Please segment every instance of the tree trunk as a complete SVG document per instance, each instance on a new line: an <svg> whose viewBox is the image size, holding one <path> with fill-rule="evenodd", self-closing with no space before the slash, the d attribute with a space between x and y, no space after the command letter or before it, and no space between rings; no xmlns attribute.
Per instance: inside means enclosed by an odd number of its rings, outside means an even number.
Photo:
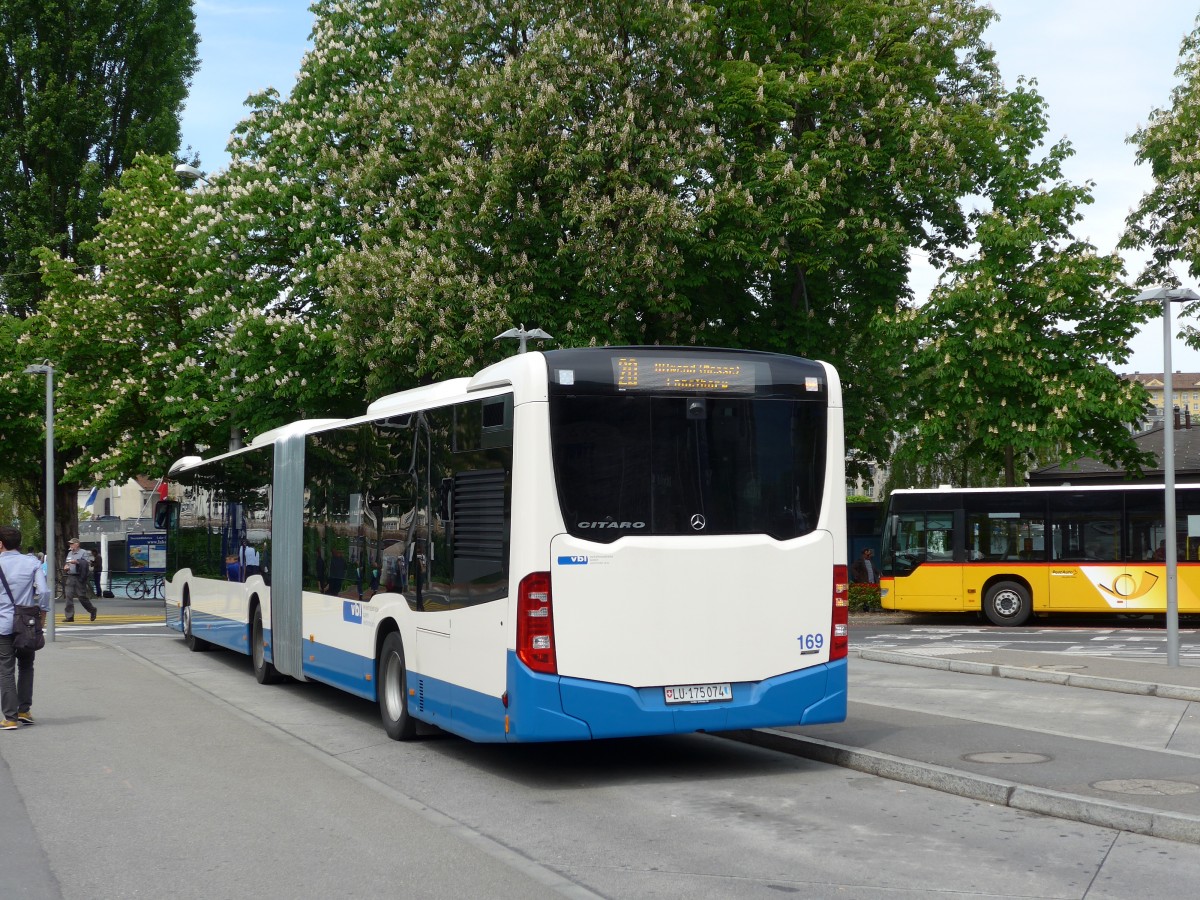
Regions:
<svg viewBox="0 0 1200 900"><path fill-rule="evenodd" d="M1005 446L1005 486L1010 487L1015 487L1015 476L1014 449L1012 445Z"/></svg>
<svg viewBox="0 0 1200 900"><path fill-rule="evenodd" d="M56 565L59 571L56 580L61 580L61 569L66 556L68 538L78 537L79 524L78 515L78 484L73 482L68 484L58 483L55 488L55 547Z"/></svg>

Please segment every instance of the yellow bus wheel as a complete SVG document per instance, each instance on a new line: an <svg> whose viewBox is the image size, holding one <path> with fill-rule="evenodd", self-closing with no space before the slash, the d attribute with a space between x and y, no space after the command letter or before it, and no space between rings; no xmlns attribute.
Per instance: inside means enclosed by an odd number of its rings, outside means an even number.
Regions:
<svg viewBox="0 0 1200 900"><path fill-rule="evenodd" d="M999 626L1021 626L1030 618L1032 610L1031 598L1028 590L1024 585L1011 581L1003 581L993 584L987 592L984 602L984 612L990 622Z"/></svg>

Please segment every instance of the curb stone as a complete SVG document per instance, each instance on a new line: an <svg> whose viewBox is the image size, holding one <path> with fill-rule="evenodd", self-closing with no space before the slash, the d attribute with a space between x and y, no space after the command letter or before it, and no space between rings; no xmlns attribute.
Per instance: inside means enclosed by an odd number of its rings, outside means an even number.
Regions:
<svg viewBox="0 0 1200 900"><path fill-rule="evenodd" d="M850 655L867 660L941 670L1055 684L1136 695L1149 696L1200 703L1200 688L1154 682L1135 681L1016 666L984 663L947 657L930 657L898 651L851 648Z"/></svg>
<svg viewBox="0 0 1200 900"><path fill-rule="evenodd" d="M1032 813L1174 841L1200 844L1200 817L1099 800L962 772L932 764L916 762L882 753L772 729L724 733L725 737L745 743L795 755L869 774Z"/></svg>

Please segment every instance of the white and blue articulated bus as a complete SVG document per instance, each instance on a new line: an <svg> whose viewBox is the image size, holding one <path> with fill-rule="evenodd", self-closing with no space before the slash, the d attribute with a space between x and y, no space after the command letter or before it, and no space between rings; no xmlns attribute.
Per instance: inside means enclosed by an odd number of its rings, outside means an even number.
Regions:
<svg viewBox="0 0 1200 900"><path fill-rule="evenodd" d="M570 740L837 722L846 714L847 595L842 401L838 375L828 364L761 352L690 348L626 347L520 353L477 374L383 397L358 418L300 421L256 437L249 446L209 459L186 457L170 469L170 497L157 512L167 531L166 620L194 651L214 645L248 654L259 682L318 680L377 703L388 735L406 740L423 721L476 741Z"/></svg>

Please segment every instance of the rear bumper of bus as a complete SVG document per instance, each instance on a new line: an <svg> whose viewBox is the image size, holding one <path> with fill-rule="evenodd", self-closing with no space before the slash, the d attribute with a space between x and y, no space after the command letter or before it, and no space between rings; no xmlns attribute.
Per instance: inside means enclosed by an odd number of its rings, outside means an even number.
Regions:
<svg viewBox="0 0 1200 900"><path fill-rule="evenodd" d="M642 688L533 673L510 652L508 659L509 704L505 739L512 742L533 741L580 740L832 723L845 721L847 705L847 669L845 660L810 667L757 682L741 682L732 684L733 700L707 703L666 704L663 687Z"/></svg>

